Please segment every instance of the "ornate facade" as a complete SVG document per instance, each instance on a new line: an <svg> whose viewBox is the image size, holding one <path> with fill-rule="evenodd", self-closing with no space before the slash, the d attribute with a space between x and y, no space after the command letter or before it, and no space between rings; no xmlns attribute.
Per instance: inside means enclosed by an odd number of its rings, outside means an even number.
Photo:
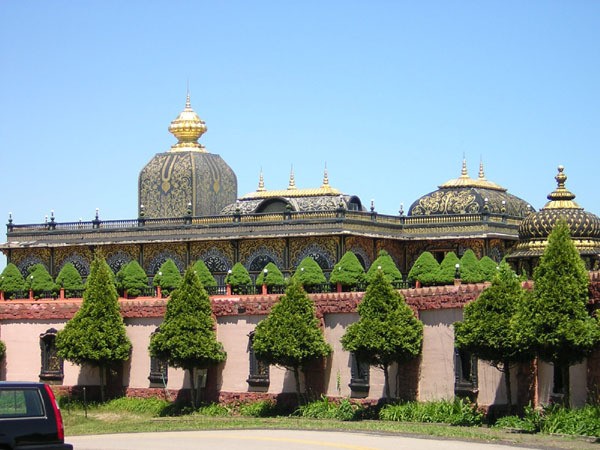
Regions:
<svg viewBox="0 0 600 450"><path fill-rule="evenodd" d="M592 269L597 266L600 253L600 219L580 208L564 185L566 177L559 167L558 188L549 197L550 202L539 212L501 186L486 179L481 163L477 179L469 177L465 160L459 177L441 184L438 189L414 201L406 213L401 209L397 215L378 214L373 205L366 207L357 195L344 193L331 186L326 169L320 188L297 188L292 171L287 189L267 190L261 173L256 191L238 197L236 175L220 156L208 153L198 140L207 128L192 108L188 96L184 110L168 127L179 141L167 152L155 155L139 174L138 218L105 222L98 216L91 222L58 223L53 217L45 224L17 224L9 217L7 240L0 249L25 275L32 265L42 263L54 278L65 264L71 261L83 277L87 277L95 249L101 249L111 269L116 272L130 260L137 260L151 279L165 260L172 259L181 271L201 258L220 284L233 264L241 262L254 277L271 261L286 275L290 275L305 256L312 256L327 275L346 250L352 250L367 269L381 250L387 250L405 276L422 251L431 251L439 261L451 250L460 256L469 248L480 258L487 255L498 262L507 255L514 265L530 271L543 251L553 224L561 216L568 220L578 247ZM405 389L420 399L447 398L455 393L456 385L479 383L479 402L492 405L502 389L501 374L480 362L467 367L454 351L452 323L462 318L462 307L478 295L483 286L468 288L411 289L403 292L425 325L423 356L410 370ZM55 303L43 300L37 303L22 301L0 303L0 336L7 344L7 363L4 376L26 379L39 379L31 361L20 361L20 356L42 348L42 375L57 377L64 386L95 383L94 376L68 364L62 375L62 361L57 361L52 347L55 334L80 306L77 301ZM258 392L276 394L287 390L284 373L260 366L252 355L251 338L254 328L278 297L213 298L219 338L223 341L229 356L218 377L221 395ZM339 339L347 326L357 319L355 308L362 295L324 294L314 296L327 339L334 349L322 390L331 395L340 392L336 372L345 380L343 395L381 397L382 381L340 348ZM151 359L147 353L149 337L161 323L166 301L158 298L133 301L121 299L121 306L134 347L125 386L133 392L169 386L176 390L187 386L182 373ZM596 368L587 384L600 383ZM249 361L250 374L240 365L239 361ZM403 395L402 386L397 386L396 395ZM578 395L585 400L584 388ZM575 369L585 374L586 367Z"/></svg>

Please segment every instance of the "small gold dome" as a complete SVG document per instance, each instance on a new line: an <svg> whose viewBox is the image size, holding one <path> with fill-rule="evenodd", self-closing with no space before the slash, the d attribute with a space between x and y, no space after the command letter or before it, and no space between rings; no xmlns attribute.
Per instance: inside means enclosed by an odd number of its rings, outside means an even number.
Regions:
<svg viewBox="0 0 600 450"><path fill-rule="evenodd" d="M547 196L549 200L541 210L528 216L521 224L519 228L519 237L521 241L536 239L547 239L558 220L565 219L568 224L572 238L593 239L600 239L600 218L591 213L587 212L574 201L575 195L564 186L567 179L563 166L558 166L558 173L555 177L557 184L557 188Z"/></svg>
<svg viewBox="0 0 600 450"><path fill-rule="evenodd" d="M185 108L176 119L172 121L169 127L169 131L178 139L178 143L171 146L171 151L197 151L206 152L206 148L197 142L200 137L208 130L204 121L199 118L195 111L191 107L189 92L187 95Z"/></svg>

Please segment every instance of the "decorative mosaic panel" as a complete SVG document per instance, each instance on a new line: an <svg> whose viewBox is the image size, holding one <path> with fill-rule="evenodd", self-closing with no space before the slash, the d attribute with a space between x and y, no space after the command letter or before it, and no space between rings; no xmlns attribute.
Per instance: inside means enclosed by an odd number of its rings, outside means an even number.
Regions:
<svg viewBox="0 0 600 450"><path fill-rule="evenodd" d="M398 241L386 240L388 241L378 241L376 246L377 248L377 253L378 255L380 250L386 250L393 260L399 270L404 270L404 244Z"/></svg>
<svg viewBox="0 0 600 450"><path fill-rule="evenodd" d="M285 240L272 240L262 239L260 240L245 240L240 242L239 253L240 260L249 271L261 271L267 263L272 262L283 271L284 267Z"/></svg>
<svg viewBox="0 0 600 450"><path fill-rule="evenodd" d="M367 238L360 236L349 236L345 242L346 249L351 251L357 255L363 264L366 271L369 268L375 258L373 250L373 244L372 239Z"/></svg>
<svg viewBox="0 0 600 450"><path fill-rule="evenodd" d="M187 249L186 244L180 243L164 243L159 245L148 245L144 246L144 268L147 273L152 275L158 272L161 265L168 259L172 259L180 271L183 272L186 267L186 259Z"/></svg>
<svg viewBox="0 0 600 450"><path fill-rule="evenodd" d="M192 264L199 259L201 259L206 262L208 255L217 256L227 262L227 270L233 266L234 256L234 251L230 241L206 241L204 242L193 242L190 246L190 260Z"/></svg>
<svg viewBox="0 0 600 450"><path fill-rule="evenodd" d="M462 257L466 250L470 249L474 252L478 259L482 257L484 253L484 240L478 240L474 239L464 240L465 239L457 241L458 249L458 258Z"/></svg>
<svg viewBox="0 0 600 450"><path fill-rule="evenodd" d="M322 269L327 270L333 268L336 262L337 246L337 239L332 237L319 237L297 240L291 240L290 245L291 263L293 268L297 267L304 257L311 256L319 264Z"/></svg>
<svg viewBox="0 0 600 450"><path fill-rule="evenodd" d="M65 264L72 263L79 273L84 278L88 276L90 271L91 257L91 253L88 248L83 249L82 247L82 252L77 251L73 251L68 255L62 258L60 262L55 261L55 265L56 277Z"/></svg>
<svg viewBox="0 0 600 450"><path fill-rule="evenodd" d="M187 215L188 203L192 203L192 215L197 216L215 215L220 213L221 209L230 204L234 203L237 197L237 180L232 170L219 155L207 153L191 152L165 152L157 155L145 166L140 175L139 184L139 202L145 206L146 217L181 217Z"/></svg>
<svg viewBox="0 0 600 450"><path fill-rule="evenodd" d="M220 273L225 274L233 265L233 258L228 257L221 249L223 246L219 247L215 246L204 248L204 252L193 258L191 263L194 263L198 260L202 260L213 275Z"/></svg>
<svg viewBox="0 0 600 450"><path fill-rule="evenodd" d="M35 249L27 249L23 251L18 250L14 250L11 255L11 260L10 262L16 265L25 277L28 273L28 269L35 264L39 263L43 264L48 271L50 268L50 249L46 248L37 248Z"/></svg>

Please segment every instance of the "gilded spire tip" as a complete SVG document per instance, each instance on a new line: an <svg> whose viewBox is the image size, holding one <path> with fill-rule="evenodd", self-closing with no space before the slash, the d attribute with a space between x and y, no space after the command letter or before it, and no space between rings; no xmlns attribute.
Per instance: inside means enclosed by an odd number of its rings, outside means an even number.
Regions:
<svg viewBox="0 0 600 450"><path fill-rule="evenodd" d="M468 177L467 164L465 157L463 153L463 158L461 172L461 177Z"/></svg>
<svg viewBox="0 0 600 450"><path fill-rule="evenodd" d="M257 192L262 192L266 191L264 183L263 172L261 167L261 169L259 177L259 182Z"/></svg>
<svg viewBox="0 0 600 450"><path fill-rule="evenodd" d="M483 161L484 160L480 159L479 172L479 179L481 180L485 180L485 176L484 169Z"/></svg>
<svg viewBox="0 0 600 450"><path fill-rule="evenodd" d="M289 181L288 190L293 190L297 189L296 185L295 184L295 180L293 167L292 165L291 169Z"/></svg>
<svg viewBox="0 0 600 450"><path fill-rule="evenodd" d="M322 186L320 187L325 188L329 187L329 181L328 176L327 165L325 164L323 180Z"/></svg>

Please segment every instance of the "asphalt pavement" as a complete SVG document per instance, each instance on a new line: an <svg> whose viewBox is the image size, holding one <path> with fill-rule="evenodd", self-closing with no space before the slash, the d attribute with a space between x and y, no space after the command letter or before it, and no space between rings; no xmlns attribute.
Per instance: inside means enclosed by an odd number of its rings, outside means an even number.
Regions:
<svg viewBox="0 0 600 450"><path fill-rule="evenodd" d="M362 450L492 450L531 450L531 448L450 440L437 440L422 438L351 432L291 430L218 430L216 431L196 431L116 434L109 435L77 436L67 437L66 441L74 445L75 450L156 450L160 449L193 450L306 450L329 449Z"/></svg>

